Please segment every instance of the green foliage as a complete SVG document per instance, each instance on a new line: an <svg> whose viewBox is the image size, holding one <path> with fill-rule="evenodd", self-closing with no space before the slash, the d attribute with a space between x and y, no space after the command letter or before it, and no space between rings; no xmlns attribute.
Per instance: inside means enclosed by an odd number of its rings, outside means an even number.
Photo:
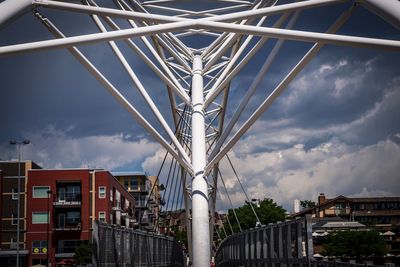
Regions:
<svg viewBox="0 0 400 267"><path fill-rule="evenodd" d="M76 248L74 258L76 264L79 265L84 265L92 263L92 247L88 244L83 244Z"/></svg>
<svg viewBox="0 0 400 267"><path fill-rule="evenodd" d="M316 206L316 203L314 201L308 200L304 200L300 201L300 206L304 209L306 209L311 208Z"/></svg>
<svg viewBox="0 0 400 267"><path fill-rule="evenodd" d="M277 221L283 221L286 217L286 210L279 206L271 199L265 198L258 205L252 204L259 218L262 225L266 225L269 223L273 223ZM249 229L255 227L257 221L249 203L247 201L246 204L240 207L235 209L238 219L243 230ZM237 223L233 210L228 210L228 217L232 227L233 231L236 233L240 231L239 225ZM231 234L230 226L227 222L226 224L224 224L227 235ZM222 239L225 237L225 233L222 231L220 231L220 235Z"/></svg>
<svg viewBox="0 0 400 267"><path fill-rule="evenodd" d="M177 229L174 231L175 235L175 239L182 244L187 247L187 232L185 230L181 230Z"/></svg>
<svg viewBox="0 0 400 267"><path fill-rule="evenodd" d="M327 242L324 246L324 255L340 257L350 257L355 258L359 260L372 255L377 256L383 256L386 252L385 242L383 238L379 234L379 232L373 231L343 231L341 232L332 233L329 237Z"/></svg>

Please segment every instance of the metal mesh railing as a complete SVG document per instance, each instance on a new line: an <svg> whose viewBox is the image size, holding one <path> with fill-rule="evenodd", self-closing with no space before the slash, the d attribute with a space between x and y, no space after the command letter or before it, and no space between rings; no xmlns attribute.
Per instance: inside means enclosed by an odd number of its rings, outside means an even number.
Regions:
<svg viewBox="0 0 400 267"><path fill-rule="evenodd" d="M311 258L313 254L311 223L311 218L307 217L290 221L283 222L252 229L227 237L220 245L216 254L216 265L219 267L228 267L251 266L264 267L309 266Z"/></svg>
<svg viewBox="0 0 400 267"><path fill-rule="evenodd" d="M348 262L333 261L319 260L312 260L310 263L310 267L367 267L365 266L372 267L383 267L381 266L377 265L352 263Z"/></svg>
<svg viewBox="0 0 400 267"><path fill-rule="evenodd" d="M181 246L172 238L160 235L154 233L124 228L118 226L99 223L96 222L93 227L93 266L106 267L133 266L138 267L153 266L157 267L166 266L178 267L185 266L185 262L183 252Z"/></svg>

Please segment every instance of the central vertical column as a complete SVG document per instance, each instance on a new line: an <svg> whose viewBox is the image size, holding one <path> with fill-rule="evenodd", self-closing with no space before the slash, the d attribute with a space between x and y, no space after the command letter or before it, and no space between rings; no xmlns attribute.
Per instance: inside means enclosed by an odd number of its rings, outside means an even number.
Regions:
<svg viewBox="0 0 400 267"><path fill-rule="evenodd" d="M191 99L193 108L192 113L192 164L194 172L194 177L192 183L192 236L193 267L209 267L210 263L210 246L209 223L208 192L208 186L204 171L206 164L206 150L205 131L204 104L202 67L202 60L200 55L194 56L192 71L193 72L192 81Z"/></svg>

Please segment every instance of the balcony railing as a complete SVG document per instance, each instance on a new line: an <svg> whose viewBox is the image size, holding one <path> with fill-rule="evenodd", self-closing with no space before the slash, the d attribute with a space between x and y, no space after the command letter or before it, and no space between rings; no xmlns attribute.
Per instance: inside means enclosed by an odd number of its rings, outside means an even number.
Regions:
<svg viewBox="0 0 400 267"><path fill-rule="evenodd" d="M74 221L72 222L68 222L68 221L64 224L60 223L56 223L54 230L55 231L80 231L81 229L81 225L82 225L80 221L78 222Z"/></svg>
<svg viewBox="0 0 400 267"><path fill-rule="evenodd" d="M58 195L57 195L53 204L55 205L53 206L69 206L73 205L74 206L79 205L77 206L81 205L81 194L77 193L64 193L66 194Z"/></svg>
<svg viewBox="0 0 400 267"><path fill-rule="evenodd" d="M135 206L138 208L145 208L146 206L146 200L136 200L135 202Z"/></svg>

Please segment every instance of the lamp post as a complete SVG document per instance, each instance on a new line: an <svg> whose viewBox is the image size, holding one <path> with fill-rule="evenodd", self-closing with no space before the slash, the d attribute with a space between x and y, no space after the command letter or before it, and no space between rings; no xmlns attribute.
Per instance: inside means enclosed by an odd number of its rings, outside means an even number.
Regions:
<svg viewBox="0 0 400 267"><path fill-rule="evenodd" d="M259 199L253 198L252 201L253 204L256 204L256 207L259 208L260 208L260 204L261 200Z"/></svg>
<svg viewBox="0 0 400 267"><path fill-rule="evenodd" d="M251 200L252 204L256 204L256 207L259 208L260 208L261 204L260 206L261 200L259 199L254 198ZM255 226L257 227L261 227L262 226L260 220L259 220L257 215L256 214L257 218L257 221Z"/></svg>
<svg viewBox="0 0 400 267"><path fill-rule="evenodd" d="M50 261L50 255L49 257L50 249L50 215L50 204L52 191L50 190L47 191L48 197L48 207L47 230L47 265L48 267L51 266Z"/></svg>
<svg viewBox="0 0 400 267"><path fill-rule="evenodd" d="M12 140L9 143L12 145L17 145L18 153L18 169L17 196L18 194L17 201L17 245L16 262L16 266L18 267L20 266L19 261L19 252L20 247L19 243L20 239L20 183L21 169L20 165L21 161L21 145L26 145L31 144L29 140L18 141Z"/></svg>

